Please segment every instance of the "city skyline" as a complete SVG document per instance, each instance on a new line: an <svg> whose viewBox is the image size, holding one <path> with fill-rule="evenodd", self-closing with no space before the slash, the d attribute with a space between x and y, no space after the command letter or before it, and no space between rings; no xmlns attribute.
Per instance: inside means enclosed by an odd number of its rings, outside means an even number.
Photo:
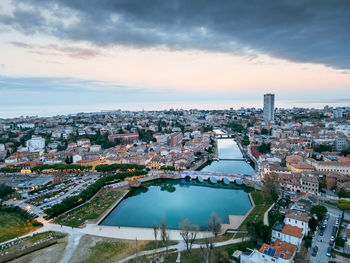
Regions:
<svg viewBox="0 0 350 263"><path fill-rule="evenodd" d="M271 3L261 6L256 3L247 4L242 1L227 2L220 4L212 2L195 2L190 4L185 1L171 1L167 4L154 2L149 5L102 1L97 4L90 1L49 1L38 5L36 1L19 1L3 0L0 9L0 89L2 100L0 111L1 117L11 117L21 115L43 114L66 113L71 112L120 109L131 110L177 108L202 108L206 109L238 107L261 107L261 95L267 93L278 93L277 107L301 107L345 106L350 104L350 59L347 51L350 40L347 33L349 4L340 1L331 5L324 3L316 5L302 1Z"/></svg>

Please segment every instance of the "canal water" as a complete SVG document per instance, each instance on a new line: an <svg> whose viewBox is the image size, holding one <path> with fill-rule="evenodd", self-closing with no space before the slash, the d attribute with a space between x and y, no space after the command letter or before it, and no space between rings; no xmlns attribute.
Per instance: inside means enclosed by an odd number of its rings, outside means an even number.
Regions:
<svg viewBox="0 0 350 263"><path fill-rule="evenodd" d="M168 228L178 229L180 221L186 218L199 225L202 230L207 228L207 221L213 211L219 215L223 223L228 223L229 215L245 215L251 207L249 196L243 187L239 187L234 184L225 185L221 182L214 185L207 182L200 183L196 180L187 181L183 179L181 180L176 180L158 179L143 184L140 188L131 190L128 194L111 212L102 222L101 225L118 226L143 227L152 228L155 222L159 227L164 219ZM232 139L218 139L218 155L219 159L237 159L235 160L223 160L215 161L202 169L202 171L221 172L245 174L253 174L254 170L248 163L243 160L243 156L236 142Z"/></svg>
<svg viewBox="0 0 350 263"><path fill-rule="evenodd" d="M213 211L221 217L223 223L229 223L229 215L245 215L251 207L249 197L244 188L231 184L227 186L220 182L217 184L213 185L206 181L202 183L193 180L189 182L185 180L172 180L161 179L143 184L141 188L131 190L125 199L102 221L101 225L118 226L143 227L152 228L155 222L159 227L164 219L168 228L179 229L179 222L185 218L199 225L202 230L207 229L207 221Z"/></svg>
<svg viewBox="0 0 350 263"><path fill-rule="evenodd" d="M218 155L219 161L213 161L208 165L204 167L201 171L217 172L229 173L240 174L253 175L254 171L250 164L243 160L243 156L241 151L237 144L234 140L230 138L230 139L217 139L218 149ZM224 160L219 160L221 159L226 159Z"/></svg>

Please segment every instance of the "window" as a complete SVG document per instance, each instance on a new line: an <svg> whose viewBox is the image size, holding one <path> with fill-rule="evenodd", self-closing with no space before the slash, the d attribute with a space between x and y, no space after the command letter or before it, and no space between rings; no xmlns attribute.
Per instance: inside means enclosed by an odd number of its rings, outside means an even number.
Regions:
<svg viewBox="0 0 350 263"><path fill-rule="evenodd" d="M302 222L302 225L304 225L304 222Z"/></svg>

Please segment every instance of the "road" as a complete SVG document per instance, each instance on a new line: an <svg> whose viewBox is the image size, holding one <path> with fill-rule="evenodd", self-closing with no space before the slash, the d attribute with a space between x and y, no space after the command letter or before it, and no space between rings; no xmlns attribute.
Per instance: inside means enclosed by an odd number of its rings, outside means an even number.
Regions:
<svg viewBox="0 0 350 263"><path fill-rule="evenodd" d="M317 246L318 248L318 252L315 258L311 256L312 251L310 248L310 263L322 263L329 262L331 258L326 256L327 250L329 246L329 242L331 238L332 234L333 227L335 223L336 218L341 216L341 212L339 210L333 209L335 210L328 210L329 218L328 223L325 230L324 229L324 234L323 236L319 236L320 230L316 231L315 233L315 237L313 238L312 247Z"/></svg>

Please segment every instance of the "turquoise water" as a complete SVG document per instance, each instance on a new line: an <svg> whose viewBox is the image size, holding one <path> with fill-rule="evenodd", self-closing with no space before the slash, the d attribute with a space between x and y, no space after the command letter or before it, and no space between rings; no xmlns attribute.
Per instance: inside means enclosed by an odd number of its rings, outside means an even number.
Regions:
<svg viewBox="0 0 350 263"><path fill-rule="evenodd" d="M254 169L250 165L250 164L244 161L228 160L218 160L220 161L215 161L204 167L201 171L215 172L232 173L251 175L254 173ZM236 142L232 139L217 139L218 147L218 155L219 159L242 159L243 156Z"/></svg>
<svg viewBox="0 0 350 263"><path fill-rule="evenodd" d="M228 215L245 215L251 207L251 204L247 193L241 188L235 187L234 185L224 186L221 182L215 185L210 185L208 182L200 183L194 181L188 182L184 180L157 180L139 189L133 189L129 194L103 221L101 225L141 227L152 227L155 221L159 227L163 218L169 228L177 229L180 221L186 218L199 225L201 229L206 229L207 220L213 211L220 216L223 223L228 223Z"/></svg>
<svg viewBox="0 0 350 263"><path fill-rule="evenodd" d="M212 162L201 170L202 171L214 172L233 173L239 174L252 175L254 172L254 170L247 162L243 161L233 161L222 160L218 161L214 161Z"/></svg>
<svg viewBox="0 0 350 263"><path fill-rule="evenodd" d="M243 159L243 156L236 142L232 139L219 139L217 140L218 148L218 155L219 159Z"/></svg>

